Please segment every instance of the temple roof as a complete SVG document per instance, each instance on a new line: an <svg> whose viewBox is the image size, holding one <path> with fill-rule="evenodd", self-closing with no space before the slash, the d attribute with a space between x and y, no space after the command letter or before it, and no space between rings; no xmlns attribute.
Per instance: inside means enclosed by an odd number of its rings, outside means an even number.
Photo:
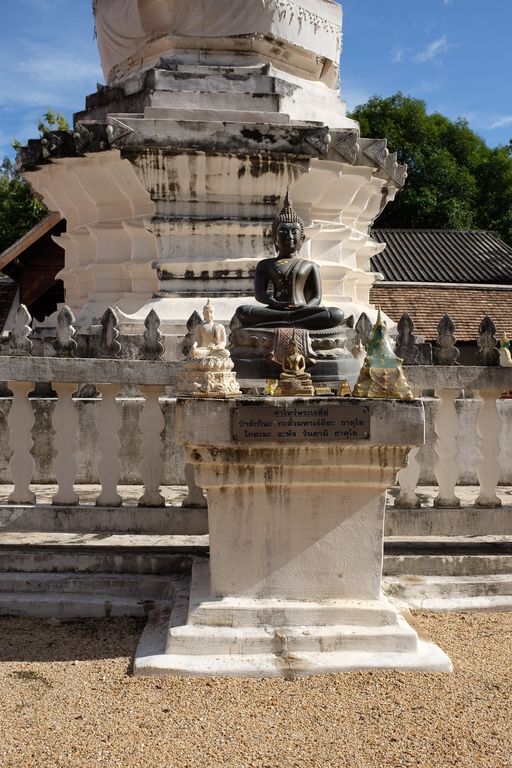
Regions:
<svg viewBox="0 0 512 768"><path fill-rule="evenodd" d="M427 284L399 284L387 282L374 284L370 292L370 301L396 323L404 313L409 314L415 325L415 334L423 336L430 342L437 338L437 326L444 314L449 314L455 325L455 335L458 340L464 342L474 342L478 335L479 325L486 315L490 316L496 325L498 338L503 332L512 337L512 288L495 286L474 286L451 284L441 285Z"/></svg>
<svg viewBox="0 0 512 768"><path fill-rule="evenodd" d="M399 282L451 283L507 285L512 285L512 248L502 241L495 233L487 231L455 230L379 229L374 229L371 236L379 242L384 242L388 245L385 250L371 259L372 270L383 274L385 280Z"/></svg>

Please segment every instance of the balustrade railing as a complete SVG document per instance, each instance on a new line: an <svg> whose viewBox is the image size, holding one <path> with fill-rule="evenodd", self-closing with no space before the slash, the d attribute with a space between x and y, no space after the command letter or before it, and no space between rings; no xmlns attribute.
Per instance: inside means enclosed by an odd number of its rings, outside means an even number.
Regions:
<svg viewBox="0 0 512 768"><path fill-rule="evenodd" d="M165 502L159 488L163 482L162 437L165 424L160 401L168 387L175 388L179 364L160 360L164 350L159 329L160 321L153 311L148 317L138 359L117 359L121 349L118 338L117 320L114 311L108 310L103 317L97 345L99 358L75 358L77 347L73 316L66 306L59 314L53 357L39 357L32 354L30 315L22 305L18 311L15 324L10 336L10 355L0 356L0 378L13 394L7 421L12 454L9 465L10 480L14 488L8 499L9 503L22 505L35 503L35 496L30 486L34 471L32 428L34 424L34 413L30 398L35 382L50 382L57 398L52 417L55 453L53 471L57 481L57 490L52 499L53 506L77 506L79 499L74 487L77 474L76 445L78 421L75 394L79 385L88 384L95 385L101 399L96 414L98 468L101 490L96 500L96 506L115 507L122 505L122 499L117 490L121 472L119 433L122 425L118 396L126 385L138 386L143 403L138 426L141 433L141 461L140 472L144 490L138 505L151 507L164 506Z"/></svg>
<svg viewBox="0 0 512 768"><path fill-rule="evenodd" d="M51 418L53 433L53 475L58 486L51 502L57 506L76 506L79 501L75 487L78 469L76 455L79 412L75 395L79 386L86 384L95 387L101 398L91 413L90 431L96 434L97 473L101 486L95 505L102 507L115 507L123 504L118 489L121 474L121 405L119 396L124 386L135 386L143 403L136 428L140 438L140 461L139 474L144 490L138 502L140 506L157 507L166 504L160 488L164 483L164 416L161 399L177 386L181 363L163 361L164 348L159 319L154 311L146 318L144 337L130 347L129 358L123 357L115 313L109 309L103 317L96 339L88 342L94 357L77 357L78 338L73 326L74 318L65 306L60 313L50 356L38 356L34 351L29 313L21 305L11 332L9 354L0 355L0 382L5 381L12 395L7 421L11 454L8 472L13 489L7 502L26 506L36 501L31 485L34 476L33 403L30 398L35 383L50 382L56 399ZM398 327L397 351L404 360L406 377L419 397L424 391L435 392L435 398L426 400L427 423L427 445L410 451L408 466L398 474L399 492L394 504L401 509L420 506L419 483L432 484L432 477L426 483L426 457L433 449L437 457L431 471L438 489L433 505L438 509L459 507L457 491L458 484L479 484L478 507L497 507L502 505L495 489L501 480L512 484L512 400L499 402L504 392L512 390L512 369L497 366L495 328L488 318L481 324L478 347L484 366L459 366L453 322L446 315L439 324L439 338L434 348L416 341L412 319L404 315ZM184 476L190 488L184 506L205 506L205 499L187 467ZM476 445L476 466L470 480L462 457L469 441ZM467 419L459 398L464 394L477 397L467 402L478 407L477 419ZM499 435L506 430L510 471L504 474L498 459L504 447ZM363 347L370 331L363 315L356 328L359 346Z"/></svg>
<svg viewBox="0 0 512 768"><path fill-rule="evenodd" d="M499 367L499 353L496 336L496 327L491 318L485 317L479 327L475 347L475 357L483 365L463 366L458 364L459 350L456 346L455 325L447 314L438 324L438 337L433 349L428 345L418 345L412 319L404 314L398 325L397 353L404 359L406 378L419 397L425 391L434 391L435 401L433 440L437 459L433 468L438 491L433 503L437 509L460 507L460 499L456 491L464 473L467 482L467 467L462 466L461 447L465 441L477 444L477 454L474 483L480 486L476 506L487 508L499 507L502 503L495 491L501 479L510 482L511 478L500 470L499 456L503 449L500 437L504 427L510 428L512 420L512 408L498 408L499 401L512 405L512 400L503 400L512 390L512 369ZM414 508L421 504L416 488L426 473L422 461L426 448L416 448L410 452L408 464L398 475L399 494L394 505L400 508ZM474 396L478 405L478 412L474 432L467 416L468 408L460 407L460 398ZM432 365L420 365L418 360L432 357Z"/></svg>

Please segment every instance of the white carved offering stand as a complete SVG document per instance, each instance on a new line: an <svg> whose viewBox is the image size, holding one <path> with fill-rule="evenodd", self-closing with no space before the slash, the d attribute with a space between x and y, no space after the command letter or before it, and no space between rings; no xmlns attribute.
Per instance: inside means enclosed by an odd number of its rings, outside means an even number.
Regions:
<svg viewBox="0 0 512 768"><path fill-rule="evenodd" d="M424 410L420 401L346 400L334 398L216 400L178 399L176 430L201 487L207 489L210 537L210 560L195 560L190 597L172 611L164 652L156 653L142 640L135 662L135 673L248 676L290 676L369 668L389 668L426 671L451 671L450 659L435 645L422 639L381 593L383 550L384 493L405 463L409 449L424 442Z"/></svg>

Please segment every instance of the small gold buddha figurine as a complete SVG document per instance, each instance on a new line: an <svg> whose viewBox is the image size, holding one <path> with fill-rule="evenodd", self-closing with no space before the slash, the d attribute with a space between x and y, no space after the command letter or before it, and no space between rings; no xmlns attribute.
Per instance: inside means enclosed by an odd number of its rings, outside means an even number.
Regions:
<svg viewBox="0 0 512 768"><path fill-rule="evenodd" d="M352 394L350 386L347 380L346 381L345 379L340 382L338 390L338 397L351 397Z"/></svg>
<svg viewBox="0 0 512 768"><path fill-rule="evenodd" d="M286 357L283 363L283 369L279 380L279 384L275 391L275 395L287 396L298 395L314 395L315 391L310 374L306 372L306 361L304 356L299 353L297 344L293 336L289 343Z"/></svg>

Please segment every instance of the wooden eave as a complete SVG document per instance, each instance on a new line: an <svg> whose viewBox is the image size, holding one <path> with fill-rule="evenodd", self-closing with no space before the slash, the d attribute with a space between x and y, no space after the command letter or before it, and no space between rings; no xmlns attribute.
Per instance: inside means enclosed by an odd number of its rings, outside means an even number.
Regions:
<svg viewBox="0 0 512 768"><path fill-rule="evenodd" d="M50 212L47 216L27 232L27 233L8 248L0 255L0 270L24 253L27 249L35 243L46 234L57 224L62 220L61 214L57 212Z"/></svg>

